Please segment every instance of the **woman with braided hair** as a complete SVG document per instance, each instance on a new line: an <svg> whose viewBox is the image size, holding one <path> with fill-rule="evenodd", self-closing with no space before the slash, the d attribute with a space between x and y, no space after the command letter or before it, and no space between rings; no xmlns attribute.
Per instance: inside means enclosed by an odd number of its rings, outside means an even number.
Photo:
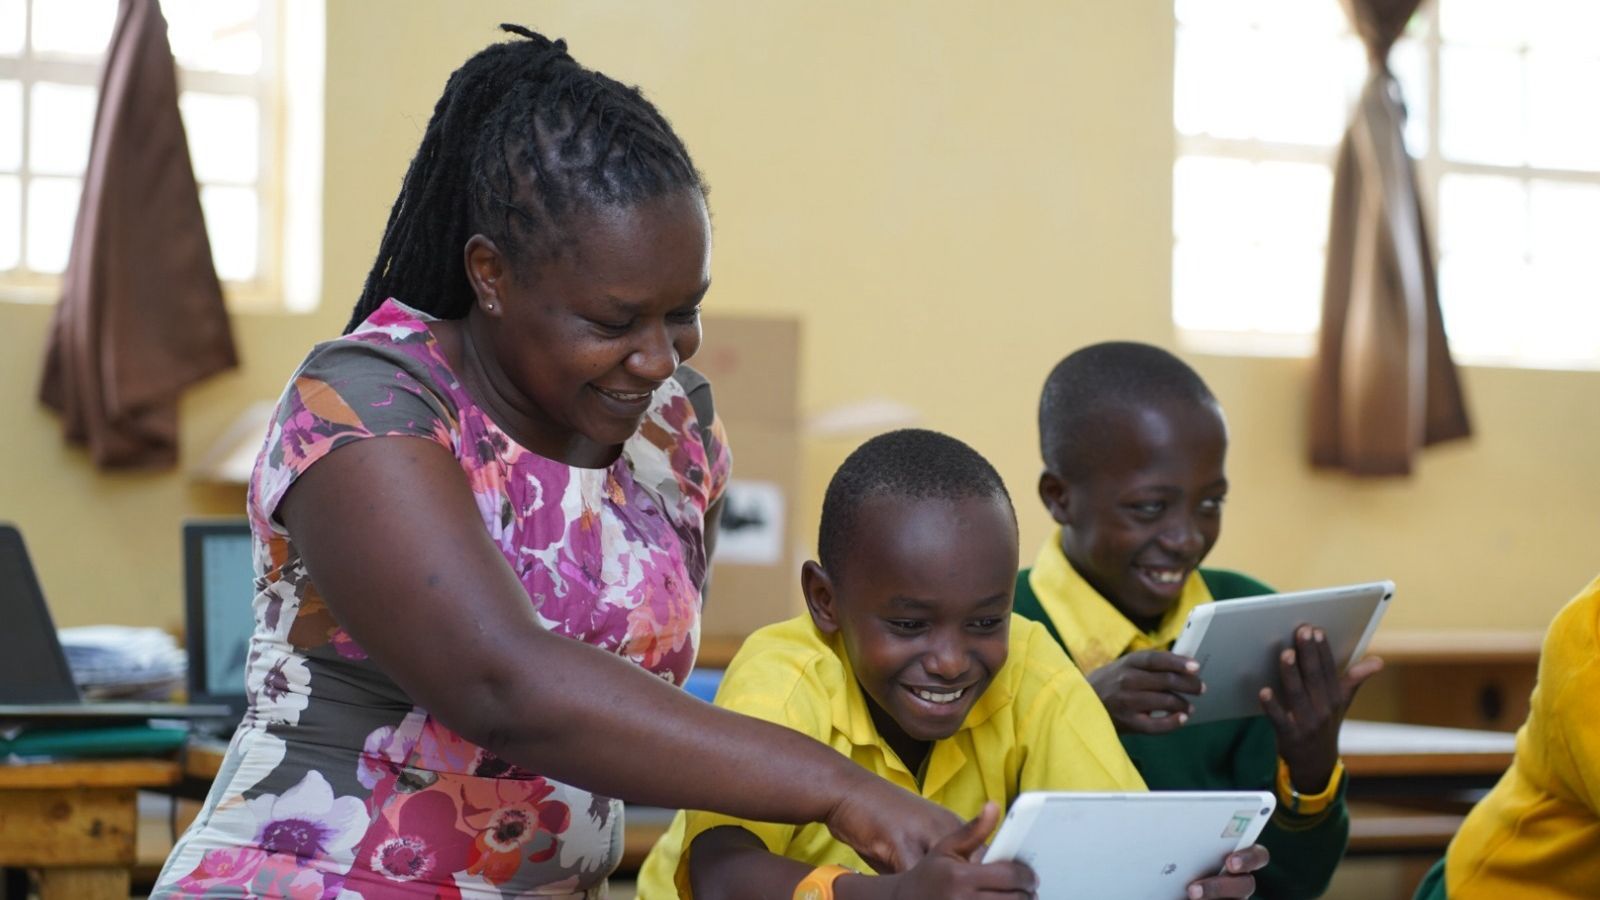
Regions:
<svg viewBox="0 0 1600 900"><path fill-rule="evenodd" d="M506 25L514 39L485 48L451 76L408 171L346 336L316 346L288 384L251 480L248 507L255 543L255 628L246 672L250 704L198 819L172 850L154 896L435 897L601 897L621 851L621 799L782 822L822 822L874 864L903 869L960 823L800 734L702 704L679 689L696 656L701 594L730 460L720 424L691 393L704 382L679 367L700 345L699 305L709 286L710 235L703 184L678 136L641 93L575 63L562 42Z"/></svg>

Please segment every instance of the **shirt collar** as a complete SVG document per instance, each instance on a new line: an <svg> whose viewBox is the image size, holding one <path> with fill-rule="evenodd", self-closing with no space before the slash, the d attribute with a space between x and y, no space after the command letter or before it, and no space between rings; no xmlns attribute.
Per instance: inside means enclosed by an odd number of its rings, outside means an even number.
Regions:
<svg viewBox="0 0 1600 900"><path fill-rule="evenodd" d="M934 744L923 766L925 777L921 778L906 767L878 731L872 719L866 697L854 673L840 635L819 636L835 654L842 672L842 689L835 691L831 699L832 726L855 747L878 748L891 768L899 769L921 786L925 795L934 793L964 764L965 755L958 744L961 734L979 726L1012 701L1015 693L1009 676L1013 665L1011 655L969 712L957 733Z"/></svg>
<svg viewBox="0 0 1600 900"><path fill-rule="evenodd" d="M1122 614L1074 569L1062 551L1060 529L1055 529L1039 553L1028 578L1036 597L1065 643L1067 652L1086 675L1129 652L1171 645L1181 631L1189 614L1194 608L1213 599L1198 571L1191 573L1176 604L1165 615L1154 631L1144 632Z"/></svg>

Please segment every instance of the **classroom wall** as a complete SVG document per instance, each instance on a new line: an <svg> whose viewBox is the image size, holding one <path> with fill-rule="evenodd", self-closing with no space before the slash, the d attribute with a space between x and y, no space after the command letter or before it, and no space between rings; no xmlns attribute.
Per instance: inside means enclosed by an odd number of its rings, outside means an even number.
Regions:
<svg viewBox="0 0 1600 900"><path fill-rule="evenodd" d="M1087 341L1129 337L1178 348L1169 318L1172 19L1171 0L1075 0L979 6L964 2L699 2L344 0L328 4L324 304L314 315L238 317L242 369L196 388L183 401L183 451L192 461L249 401L273 397L309 344L339 332L373 254L388 207L446 75L508 20L567 37L578 59L645 87L684 137L710 182L716 241L711 309L794 316L804 324L802 404L812 412L877 397L919 409L922 424L959 434L996 462L1019 504L1025 561L1048 532L1032 490L1038 469L1032 422L1036 388L1057 357ZM1366 482L1310 471L1303 461L1306 361L1187 354L1224 402L1234 434L1227 527L1213 558L1289 589L1373 577L1393 577L1402 588L1390 625L1537 628L1598 569L1600 374L1468 368L1464 375L1479 437L1425 454L1414 479ZM33 400L49 308L0 301L0 472L0 517L22 524L60 623L123 622L175 625L181 620L178 522L185 515L234 513L243 492L195 485L183 474L96 474ZM825 479L859 438L812 440L805 450L804 542L809 543Z"/></svg>

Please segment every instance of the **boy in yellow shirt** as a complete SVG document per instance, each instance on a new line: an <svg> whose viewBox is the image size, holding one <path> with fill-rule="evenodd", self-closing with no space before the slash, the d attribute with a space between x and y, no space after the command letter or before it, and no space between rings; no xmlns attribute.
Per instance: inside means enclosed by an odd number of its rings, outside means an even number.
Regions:
<svg viewBox="0 0 1600 900"><path fill-rule="evenodd" d="M1544 641L1528 718L1518 733L1513 763L1496 786L1468 815L1442 860L1419 887L1416 900L1453 900L1600 897L1600 719L1595 716L1596 698L1600 698L1600 580L1598 576L1557 614Z"/></svg>
<svg viewBox="0 0 1600 900"><path fill-rule="evenodd" d="M1010 617L1018 538L1015 514L1001 478L979 454L953 438L929 431L905 430L879 436L856 450L835 474L824 500L817 562L806 562L800 574L809 614L759 630L746 641L724 677L717 704L788 726L832 745L864 767L971 820L908 872L867 878L865 862L821 827L759 823L700 812L681 813L645 862L638 884L640 900L686 897L908 898L1030 895L1035 879L1021 863L971 863L1005 806L1025 790L1143 790L1096 695L1040 625ZM1227 873L1191 884L1190 897L1245 897L1254 889L1250 872L1266 864L1265 850L1251 848L1225 860Z"/></svg>

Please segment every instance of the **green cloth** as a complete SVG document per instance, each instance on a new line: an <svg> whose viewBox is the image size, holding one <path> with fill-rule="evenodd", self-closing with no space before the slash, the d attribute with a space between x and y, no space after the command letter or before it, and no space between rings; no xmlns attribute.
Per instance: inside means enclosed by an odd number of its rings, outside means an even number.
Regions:
<svg viewBox="0 0 1600 900"><path fill-rule="evenodd" d="M1120 734L1125 749L1151 790L1214 790L1237 789L1275 791L1278 754L1274 729L1265 715L1192 726L1163 735ZM1270 865L1256 874L1257 897L1280 900L1321 897L1344 853L1350 831L1344 794L1347 780L1335 802L1315 816L1296 816L1280 807L1258 839L1271 853ZM1273 593L1270 587L1246 575L1221 569L1200 569L1200 573L1215 601ZM1029 582L1029 568L1018 575L1014 612L1026 618L1041 622L1064 649L1066 645L1044 611Z"/></svg>
<svg viewBox="0 0 1600 900"><path fill-rule="evenodd" d="M169 753L183 746L189 734L187 727L165 727L150 725L52 728L24 731L12 737L0 739L0 759L13 755L21 757L74 757L159 755Z"/></svg>
<svg viewBox="0 0 1600 900"><path fill-rule="evenodd" d="M1420 883L1414 896L1413 900L1447 900L1445 876L1446 860L1442 857L1429 871Z"/></svg>

